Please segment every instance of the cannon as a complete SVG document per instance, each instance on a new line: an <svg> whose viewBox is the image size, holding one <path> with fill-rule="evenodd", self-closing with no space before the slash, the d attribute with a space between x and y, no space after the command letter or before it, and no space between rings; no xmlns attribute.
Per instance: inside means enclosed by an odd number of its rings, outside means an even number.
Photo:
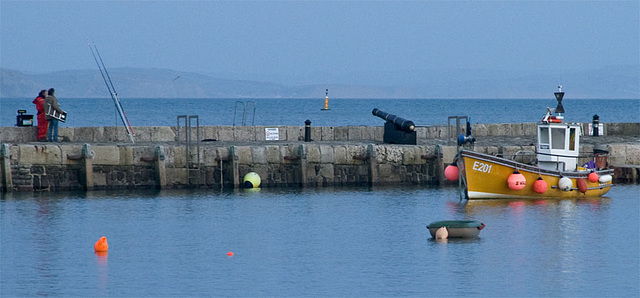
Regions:
<svg viewBox="0 0 640 298"><path fill-rule="evenodd" d="M375 108L371 111L373 115L385 120L383 142L390 144L408 144L415 145L417 144L416 139L415 124L411 121Z"/></svg>

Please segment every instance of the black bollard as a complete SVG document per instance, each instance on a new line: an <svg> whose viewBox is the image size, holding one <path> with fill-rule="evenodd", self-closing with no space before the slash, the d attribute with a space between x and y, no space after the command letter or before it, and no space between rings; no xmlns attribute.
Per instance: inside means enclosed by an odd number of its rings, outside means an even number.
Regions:
<svg viewBox="0 0 640 298"><path fill-rule="evenodd" d="M307 119L305 122L305 142L307 142L311 141L311 134L310 127L311 121Z"/></svg>
<svg viewBox="0 0 640 298"><path fill-rule="evenodd" d="M593 136L599 136L599 117L596 113L593 117L592 128L593 126Z"/></svg>

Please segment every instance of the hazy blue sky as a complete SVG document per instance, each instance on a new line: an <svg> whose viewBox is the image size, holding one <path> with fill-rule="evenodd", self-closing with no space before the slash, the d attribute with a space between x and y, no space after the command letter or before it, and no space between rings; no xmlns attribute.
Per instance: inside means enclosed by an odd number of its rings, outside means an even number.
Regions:
<svg viewBox="0 0 640 298"><path fill-rule="evenodd" d="M96 67L86 42L94 40L108 67L163 68L209 74L249 73L300 76L308 76L315 73L457 69L470 68L493 69L595 69L610 65L640 65L640 1L430 1L400 2L374 1L316 2L284 1L221 2L217 1L20 1L0 0L1 32L0 67L34 73L71 69L91 69Z"/></svg>

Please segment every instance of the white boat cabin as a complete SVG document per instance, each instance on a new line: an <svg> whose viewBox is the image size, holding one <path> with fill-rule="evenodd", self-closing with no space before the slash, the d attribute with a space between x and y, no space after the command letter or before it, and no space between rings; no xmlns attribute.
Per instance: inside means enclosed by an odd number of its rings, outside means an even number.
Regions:
<svg viewBox="0 0 640 298"><path fill-rule="evenodd" d="M579 140L581 132L581 127L576 124L550 123L540 123L538 126L538 140L537 157L539 167L543 169L563 171L575 171L577 168L577 163L579 152Z"/></svg>
<svg viewBox="0 0 640 298"><path fill-rule="evenodd" d="M551 116L551 108L548 109L546 115L537 126L537 133L538 137L537 142L537 152L538 166L542 169L561 171L576 171L580 145L581 125L573 123L562 123L564 110L561 103L564 94L561 90L561 86L559 86L559 91L554 93L558 101L558 105L555 110L556 116Z"/></svg>

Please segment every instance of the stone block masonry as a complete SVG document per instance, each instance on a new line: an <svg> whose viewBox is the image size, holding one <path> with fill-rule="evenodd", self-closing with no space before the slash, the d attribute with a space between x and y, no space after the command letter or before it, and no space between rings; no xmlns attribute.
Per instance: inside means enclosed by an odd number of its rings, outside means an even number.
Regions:
<svg viewBox="0 0 640 298"><path fill-rule="evenodd" d="M2 188L6 191L43 191L160 188L210 188L219 189L240 187L243 176L250 172L257 172L262 180L262 187L378 185L391 184L437 184L440 178L438 160L432 146L356 144L351 145L334 144L288 143L280 144L221 147L215 145L201 146L199 154L203 157L202 162L191 169L187 168L184 146L176 145L100 145L78 144L65 145L33 144L3 145ZM189 177L189 171L195 171L195 177Z"/></svg>
<svg viewBox="0 0 640 298"><path fill-rule="evenodd" d="M451 183L443 178L443 168L452 161L457 151L447 126L417 127L418 145L382 144L383 127L311 127L311 142L304 142L304 127L273 126L279 129L279 141L265 140L265 129L274 127L217 127L200 127L200 140L188 148L183 139L187 132L184 128L166 127L136 127L136 144L131 144L123 128L108 127L60 128L61 143L43 143L35 141L37 127L0 127L0 187L4 191L47 191L154 188L203 188L220 189L241 187L243 176L250 172L257 172L262 180L262 187L283 187L298 186L307 187L402 184L434 185ZM614 177L619 182L637 182L640 171L640 123L606 123L604 137L583 137L580 156L589 156L595 144L606 144L610 151L609 162L616 170ZM521 162L531 162L531 154L535 152L535 123L518 124L474 124L474 135L479 139L472 150L491 154L510 156ZM586 157L579 160L580 165L587 161Z"/></svg>

